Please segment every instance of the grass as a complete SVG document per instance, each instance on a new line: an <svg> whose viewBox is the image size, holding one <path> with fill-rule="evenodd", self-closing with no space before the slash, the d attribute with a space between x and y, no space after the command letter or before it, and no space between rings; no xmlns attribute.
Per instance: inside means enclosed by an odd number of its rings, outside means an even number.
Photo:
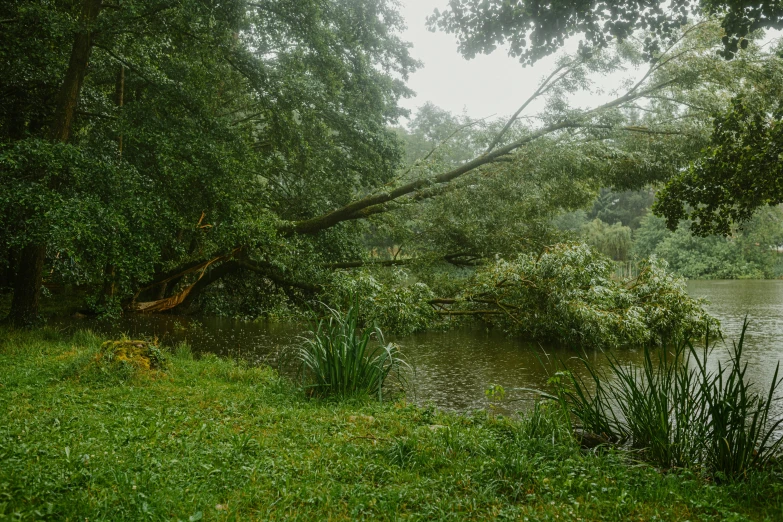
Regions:
<svg viewBox="0 0 783 522"><path fill-rule="evenodd" d="M600 372L588 358L578 358L589 374L589 385L570 371L560 373L556 380L559 401L566 410L580 421L582 428L616 442L625 442L642 451L644 457L662 467L688 467L706 470L719 480L743 478L754 468L762 468L781 456L779 451L783 441L777 430L783 421L770 419L770 411L778 388L783 380L779 378L779 363L768 389L762 394L746 377L747 364L743 359L743 345L748 324L746 320L738 341L728 350L729 360L727 364L718 361L716 370L709 370L709 359L714 356L714 346L707 340L700 354L689 340L669 348L654 350L645 347L643 362L640 366L621 364L611 353L607 354L608 372Z"/></svg>
<svg viewBox="0 0 783 522"><path fill-rule="evenodd" d="M255 368L215 357L194 358L185 345L169 354L165 371L115 371L95 359L104 340L84 331L68 337L51 330L17 332L0 329L0 520L184 520L526 520L780 520L783 516L783 471L775 466L749 473L745 482L717 484L690 470L663 472L635 460L632 453L611 449L586 453L575 443L557 409L539 408L520 420L478 414L456 415L396 402L307 399L303 391L268 368Z"/></svg>
<svg viewBox="0 0 783 522"><path fill-rule="evenodd" d="M376 397L382 403L384 383L393 372L400 382L402 367L408 368L401 355L398 347L392 343L386 343L383 334L379 328L360 328L358 305L350 306L346 313L329 308L330 315L327 320L321 320L312 328L311 337L306 338L298 348L296 355L301 365L308 392L312 395L319 397L333 396L343 398L360 396L367 397Z"/></svg>

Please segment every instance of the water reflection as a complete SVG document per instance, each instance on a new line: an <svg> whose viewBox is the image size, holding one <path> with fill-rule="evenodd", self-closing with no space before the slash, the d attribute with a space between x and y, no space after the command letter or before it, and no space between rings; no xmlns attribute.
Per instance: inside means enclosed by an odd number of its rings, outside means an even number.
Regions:
<svg viewBox="0 0 783 522"><path fill-rule="evenodd" d="M431 332L395 339L416 371L410 379L411 399L422 405L432 404L440 408L462 411L483 408L488 404L484 392L492 384L501 385L507 393L502 410L510 411L527 409L537 395L527 389L546 389L549 376L557 369L556 360L568 361L577 353L572 349L548 347L506 338L502 333L475 327L439 332ZM126 317L115 323L80 322L69 326L89 327L112 336L124 333L132 337L156 337L169 347L186 340L196 353L210 352L278 367L285 358L280 356L297 343L304 330L302 325L267 322L252 323L218 318L198 318L160 315L152 316L137 315ZM692 295L709 299L708 310L722 321L727 340L737 339L745 314L752 320L746 346L749 378L763 386L768 385L783 351L783 281L695 281L689 283L688 290ZM641 350L618 350L614 352L622 363L640 362ZM588 354L598 365L605 365L605 360L599 351ZM717 350L715 354L726 360L726 350ZM571 367L584 376L582 369L571 361Z"/></svg>

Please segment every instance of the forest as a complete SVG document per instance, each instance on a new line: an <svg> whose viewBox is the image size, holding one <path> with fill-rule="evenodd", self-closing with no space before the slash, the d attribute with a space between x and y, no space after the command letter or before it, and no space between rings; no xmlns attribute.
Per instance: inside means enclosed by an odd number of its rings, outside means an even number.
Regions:
<svg viewBox="0 0 783 522"><path fill-rule="evenodd" d="M688 285L693 280L746 280L771 287L783 274L783 8L776 1L648 0L634 2L493 0L442 0L426 20L406 20L405 3L392 0L7 0L0 4L0 407L0 505L0 520L270 519L506 518L776 519L782 512L777 369L754 386L743 353L754 353L753 317L734 333ZM416 401L406 383L418 370L405 343L450 331L498 333L518 351L539 347L547 378L532 408L517 412L497 379L480 377L486 408L480 413L448 412ZM403 34L414 23L451 36L463 59L505 52L525 68L550 59L553 67L505 114L478 118L440 108L436 100L406 110L411 76L426 66ZM194 332L219 316L252 325L291 324L289 359L271 366L169 340L154 333L135 341L122 328L137 317ZM759 485L757 496L738 496L748 482Z"/></svg>

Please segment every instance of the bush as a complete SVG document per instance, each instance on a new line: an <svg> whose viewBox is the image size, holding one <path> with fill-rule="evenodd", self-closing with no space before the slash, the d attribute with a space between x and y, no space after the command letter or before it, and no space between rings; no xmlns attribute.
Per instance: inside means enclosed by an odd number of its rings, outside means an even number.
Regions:
<svg viewBox="0 0 783 522"><path fill-rule="evenodd" d="M654 258L641 264L638 277L622 280L613 279L613 267L610 260L585 244L567 243L553 246L540 255L522 254L511 260L500 259L479 270L465 293L457 301L456 307L479 315L510 333L555 343L604 348L661 344L661 339L681 339L704 335L707 331L718 329L718 323L703 310L702 301L691 298L686 291L684 281L667 273L665 263Z"/></svg>
<svg viewBox="0 0 783 522"><path fill-rule="evenodd" d="M380 402L383 397L383 386L390 374L395 373L399 381L403 380L399 370L407 365L401 357L398 347L392 343L385 343L382 332L378 327L359 329L359 306L355 304L344 314L329 308L329 318L318 322L314 327L310 338L306 339L298 348L297 355L300 362L309 393L317 397L334 396L342 398L357 396L376 396Z"/></svg>
<svg viewBox="0 0 783 522"><path fill-rule="evenodd" d="M349 307L355 301L361 311L358 319L361 325L376 325L384 330L403 335L427 329L433 322L436 316L428 301L435 296L426 284L414 281L406 271L399 269L394 269L383 278L368 271L338 272L334 276L328 291L327 299L331 305L337 308Z"/></svg>

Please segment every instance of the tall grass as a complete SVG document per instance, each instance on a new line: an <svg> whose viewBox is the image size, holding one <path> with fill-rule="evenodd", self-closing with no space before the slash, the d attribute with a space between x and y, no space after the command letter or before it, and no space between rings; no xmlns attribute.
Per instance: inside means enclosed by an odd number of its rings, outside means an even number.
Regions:
<svg viewBox="0 0 783 522"><path fill-rule="evenodd" d="M585 357L578 358L588 375L585 380L566 368L553 381L557 388L557 398L570 415L578 419L582 429L602 436L608 440L627 444L641 450L645 457L663 467L701 467L718 477L735 478L745 475L750 468L763 466L778 453L783 439L775 433L783 419L770 420L770 411L776 391L783 380L779 378L779 365L766 393L762 396L746 377L747 363L742 360L747 324L746 320L739 339L729 350L728 364L718 363L717 370L709 370L708 360L713 356L714 346L708 337L700 353L689 340L666 349L645 348L641 365L621 364L613 354L607 354L608 371L601 371Z"/></svg>
<svg viewBox="0 0 783 522"><path fill-rule="evenodd" d="M744 475L750 467L765 465L777 452L783 442L783 438L775 433L783 421L783 417L771 423L769 417L776 390L783 379L778 378L780 366L778 361L773 378L766 395L760 395L746 378L747 363L742 360L744 340L747 324L745 320L739 342L733 344L727 369L719 362L717 372L708 372L706 365L706 349L704 358L696 361L701 377L700 388L705 416L709 421L710 430L706 450L706 464L712 469L728 476Z"/></svg>
<svg viewBox="0 0 783 522"><path fill-rule="evenodd" d="M319 397L332 396L342 397L365 396L377 397L379 401L383 401L383 384L393 372L400 382L405 382L401 370L408 367L401 355L398 347L393 343L386 343L382 331L378 328L360 328L358 306L354 305L345 313L329 308L329 318L320 320L314 327L310 337L306 338L297 349L297 357L301 364L307 387L311 394Z"/></svg>

